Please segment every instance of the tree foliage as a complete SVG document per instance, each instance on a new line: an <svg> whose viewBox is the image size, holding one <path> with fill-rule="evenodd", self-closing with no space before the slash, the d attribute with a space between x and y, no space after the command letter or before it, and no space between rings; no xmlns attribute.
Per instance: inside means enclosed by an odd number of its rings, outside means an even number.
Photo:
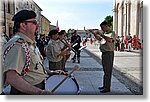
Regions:
<svg viewBox="0 0 150 102"><path fill-rule="evenodd" d="M113 16L109 16L111 15L107 16L106 16L104 20L104 21L108 22L109 27L112 29L113 29Z"/></svg>

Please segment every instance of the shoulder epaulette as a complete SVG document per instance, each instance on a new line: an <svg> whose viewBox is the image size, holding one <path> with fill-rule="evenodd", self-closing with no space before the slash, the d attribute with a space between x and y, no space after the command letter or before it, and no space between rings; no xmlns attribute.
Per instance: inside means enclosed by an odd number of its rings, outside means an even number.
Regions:
<svg viewBox="0 0 150 102"><path fill-rule="evenodd" d="M24 39L20 38L15 42L22 44L23 43L25 43Z"/></svg>

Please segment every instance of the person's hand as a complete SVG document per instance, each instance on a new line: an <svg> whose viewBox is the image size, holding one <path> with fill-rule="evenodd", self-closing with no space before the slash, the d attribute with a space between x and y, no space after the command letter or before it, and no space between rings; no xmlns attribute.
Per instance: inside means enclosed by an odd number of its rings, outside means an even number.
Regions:
<svg viewBox="0 0 150 102"><path fill-rule="evenodd" d="M91 29L88 29L89 32L93 33L95 32Z"/></svg>
<svg viewBox="0 0 150 102"><path fill-rule="evenodd" d="M54 72L60 75L66 75L67 73L62 70L55 70Z"/></svg>
<svg viewBox="0 0 150 102"><path fill-rule="evenodd" d="M69 53L70 53L71 49L72 48L67 47L69 48L65 49L63 57L64 56Z"/></svg>
<svg viewBox="0 0 150 102"><path fill-rule="evenodd" d="M45 90L41 90L43 91L39 94L42 95L50 95L50 91Z"/></svg>
<svg viewBox="0 0 150 102"><path fill-rule="evenodd" d="M71 48L69 48L65 51L67 51L68 54L71 50Z"/></svg>
<svg viewBox="0 0 150 102"><path fill-rule="evenodd" d="M93 33L95 33L95 35L103 36L104 35L102 31L97 30Z"/></svg>

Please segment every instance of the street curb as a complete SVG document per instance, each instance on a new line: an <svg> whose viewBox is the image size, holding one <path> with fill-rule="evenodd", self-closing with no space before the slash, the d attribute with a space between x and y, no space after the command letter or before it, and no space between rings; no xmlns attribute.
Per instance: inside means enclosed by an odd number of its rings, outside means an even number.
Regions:
<svg viewBox="0 0 150 102"><path fill-rule="evenodd" d="M124 73L117 69L119 69L115 64L113 68L113 73L112 74L122 83L133 93L136 95L143 95L143 84L141 83L144 83L139 81L139 80L132 76L127 73ZM100 57L99 57L96 55L92 53L87 49L84 49L85 52L95 59L98 63L102 64Z"/></svg>
<svg viewBox="0 0 150 102"><path fill-rule="evenodd" d="M138 49L141 51L131 50L130 52L135 53L143 53L143 50L142 49ZM126 49L123 51L129 52L127 49Z"/></svg>

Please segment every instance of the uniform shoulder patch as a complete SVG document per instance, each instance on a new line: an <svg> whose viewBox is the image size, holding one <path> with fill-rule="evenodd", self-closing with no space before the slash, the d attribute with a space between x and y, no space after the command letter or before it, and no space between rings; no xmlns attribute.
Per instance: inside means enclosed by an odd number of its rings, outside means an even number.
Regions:
<svg viewBox="0 0 150 102"><path fill-rule="evenodd" d="M16 41L16 42L21 44L25 42L24 39L20 38Z"/></svg>

